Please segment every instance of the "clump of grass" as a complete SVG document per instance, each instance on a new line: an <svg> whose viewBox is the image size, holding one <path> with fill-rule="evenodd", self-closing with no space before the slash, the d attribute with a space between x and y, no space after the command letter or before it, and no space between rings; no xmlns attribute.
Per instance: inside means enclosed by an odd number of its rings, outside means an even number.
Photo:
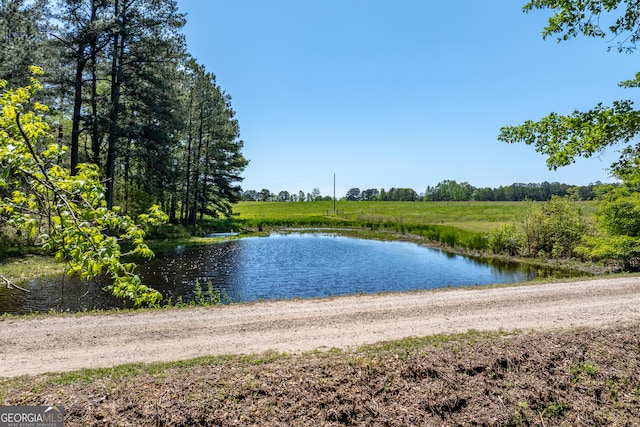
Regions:
<svg viewBox="0 0 640 427"><path fill-rule="evenodd" d="M571 382L576 383L586 376L587 377L594 377L599 373L599 369L597 365L591 362L586 362L580 363L571 366L569 372L571 376Z"/></svg>
<svg viewBox="0 0 640 427"><path fill-rule="evenodd" d="M174 302L170 298L163 304L163 308L171 308L176 307L180 308L193 307L201 307L222 305L223 301L223 296L221 292L214 288L211 281L208 282L206 290L203 290L198 279L194 286L194 291L193 298L188 301L184 301L181 296Z"/></svg>

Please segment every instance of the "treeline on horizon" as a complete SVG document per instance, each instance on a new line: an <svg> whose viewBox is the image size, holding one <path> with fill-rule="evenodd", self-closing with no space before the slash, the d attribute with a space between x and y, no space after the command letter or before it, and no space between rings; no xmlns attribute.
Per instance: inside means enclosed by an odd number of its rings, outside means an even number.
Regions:
<svg viewBox="0 0 640 427"><path fill-rule="evenodd" d="M216 77L188 52L183 30L187 17L179 11L175 0L3 0L0 5L0 80L5 81L8 89L23 88L30 84L34 65L45 71L38 79L44 88L34 100L48 107L47 121L52 132L38 144L56 143L69 149L59 163L75 175L81 163L97 164L105 190L105 197L109 210L118 205L126 214L136 215L157 204L169 215L171 222L193 224L205 214L216 217L231 215L232 205L241 198L241 174L248 162L242 155L243 144L230 97L216 82ZM11 190L0 186L0 197L10 197Z"/></svg>
<svg viewBox="0 0 640 427"><path fill-rule="evenodd" d="M445 180L434 186L428 186L425 192L418 194L413 188L369 189L361 190L355 187L350 189L340 200L351 201L523 201L527 200L536 201L546 201L551 200L552 196L569 197L574 200L584 201L593 200L597 195L596 189L603 183L597 182L582 186L578 186L555 182L529 183L516 183L496 188L482 187L475 187L466 182L459 183L454 180ZM330 196L322 196L319 189L315 188L311 193L305 193L301 191L297 193L290 193L284 190L276 194L267 189L262 189L261 191L249 190L242 192L242 201L289 202L307 202L325 200L330 202L334 198Z"/></svg>

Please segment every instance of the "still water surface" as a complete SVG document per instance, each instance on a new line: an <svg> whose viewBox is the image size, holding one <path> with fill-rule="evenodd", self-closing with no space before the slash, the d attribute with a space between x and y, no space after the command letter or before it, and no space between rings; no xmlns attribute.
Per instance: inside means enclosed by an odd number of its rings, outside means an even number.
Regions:
<svg viewBox="0 0 640 427"><path fill-rule="evenodd" d="M209 281L222 293L227 302L253 301L263 299L307 298L362 293L368 293L518 282L535 278L539 273L523 267L490 265L470 258L451 254L410 243L364 240L317 233L293 233L232 240L204 246L181 248L170 254L160 256L140 266L138 271L144 283L156 288L167 298L188 300L193 298L194 283L198 280L204 289ZM25 285L33 291L27 294L14 290L0 289L0 312L23 313L45 311L52 309L77 311L85 309L123 307L123 302L111 297L101 290L101 284L86 285L67 278L62 284L59 278L31 282Z"/></svg>

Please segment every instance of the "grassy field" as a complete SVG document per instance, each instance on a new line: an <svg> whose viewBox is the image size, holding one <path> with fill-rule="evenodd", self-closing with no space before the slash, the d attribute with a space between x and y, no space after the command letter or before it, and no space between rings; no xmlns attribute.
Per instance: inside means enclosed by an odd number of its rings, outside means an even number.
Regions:
<svg viewBox="0 0 640 427"><path fill-rule="evenodd" d="M533 202L364 202L337 201L335 213L333 201L313 202L242 202L234 206L235 217L230 220L212 220L203 227L202 235L214 230L224 231L244 229L259 231L280 227L334 227L357 228L349 232L360 237L380 239L402 239L401 234L420 236L448 247L455 247L474 251L487 249L487 235L494 227L514 222L520 213L531 208ZM65 267L49 258L39 257L22 257L0 260L0 270L17 283L28 277L33 277L35 271L39 275L60 273ZM152 236L150 243L154 251L172 250L177 244L210 244L211 239L190 236L188 231L174 226L168 226L169 233L161 236ZM595 202L576 202L589 217L597 210Z"/></svg>
<svg viewBox="0 0 640 427"><path fill-rule="evenodd" d="M358 236L379 239L399 239L398 233L411 233L451 247L455 246L473 250L486 248L486 236L495 227L515 221L520 213L531 208L531 202L364 202L337 201L335 213L333 201L313 202L242 202L234 206L235 217L230 220L211 220L204 229L203 235L212 230L225 231L243 229L264 230L274 227L344 227L358 228ZM33 276L36 271L38 275L57 274L64 270L64 265L42 256L27 256L0 260L0 270L17 282ZM190 236L189 231L173 226L167 226L168 233L152 236L150 243L155 252L172 249L178 244L210 244L211 239ZM595 202L576 202L588 216L592 216L596 209ZM380 230L390 232L383 235Z"/></svg>
<svg viewBox="0 0 640 427"><path fill-rule="evenodd" d="M356 202L340 201L336 203L336 211L332 201L320 202L244 202L237 205L234 210L237 215L235 221L236 227L259 229L284 226L293 227L361 227L415 234L451 247L455 246L475 250L481 250L487 248L487 234L494 228L503 224L513 223L524 210L531 209L531 202ZM595 210L595 204L591 202L577 202L587 215L592 215Z"/></svg>
<svg viewBox="0 0 640 427"><path fill-rule="evenodd" d="M321 222L329 225L333 223L393 223L409 225L445 225L473 232L484 233L499 225L513 222L517 215L529 206L529 202L360 202L338 201L334 212L334 204L329 200L319 202L293 202L289 203L269 202L242 202L235 206L234 211L240 221L249 224L261 222L268 224L288 224ZM595 205L589 202L575 202L580 204L586 213L592 213Z"/></svg>

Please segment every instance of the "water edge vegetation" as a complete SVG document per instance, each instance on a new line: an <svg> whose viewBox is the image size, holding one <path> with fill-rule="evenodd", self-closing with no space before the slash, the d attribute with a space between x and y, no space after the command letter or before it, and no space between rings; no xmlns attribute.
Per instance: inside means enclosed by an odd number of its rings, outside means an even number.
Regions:
<svg viewBox="0 0 640 427"><path fill-rule="evenodd" d="M300 203L241 202L236 207L234 217L226 219L205 218L196 237L180 226L166 224L151 229L147 241L152 250L159 253L172 250L181 245L195 245L208 244L227 239L233 239L263 234L276 230L282 232L287 229L315 231L328 228L339 234L367 239L412 241L432 246L441 247L449 251L479 256L504 258L504 254L493 254L488 247L488 237L492 230L514 223L519 216L544 202L362 202L338 201L334 213L333 202L319 201ZM64 271L64 265L47 256L26 256L10 258L0 261L9 278L19 282L36 274L55 274ZM596 209L596 202L570 202L580 208L588 221L593 220ZM558 259L536 258L516 258L521 262L546 263L557 266ZM237 236L212 237L213 232L230 231L243 232Z"/></svg>

